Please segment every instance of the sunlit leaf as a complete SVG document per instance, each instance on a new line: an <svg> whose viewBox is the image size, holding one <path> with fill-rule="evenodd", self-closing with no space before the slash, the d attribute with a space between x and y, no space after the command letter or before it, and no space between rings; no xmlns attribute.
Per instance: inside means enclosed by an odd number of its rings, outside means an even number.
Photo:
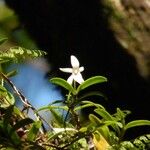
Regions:
<svg viewBox="0 0 150 150"><path fill-rule="evenodd" d="M108 126L100 126L102 127L98 128L98 130L101 134L102 135L106 138L104 139L107 139L107 141L110 141L110 133L111 135L110 130Z"/></svg>
<svg viewBox="0 0 150 150"><path fill-rule="evenodd" d="M87 127L81 127L79 131L82 132L86 132L87 131Z"/></svg>
<svg viewBox="0 0 150 150"><path fill-rule="evenodd" d="M132 121L126 124L124 128L125 128L126 131L127 129L139 126L148 126L146 125L150 126L150 120L135 120L133 121Z"/></svg>
<svg viewBox="0 0 150 150"><path fill-rule="evenodd" d="M80 105L75 107L74 110L75 111L81 110L85 108L92 107L93 107L93 104L87 104L81 105L83 104Z"/></svg>
<svg viewBox="0 0 150 150"><path fill-rule="evenodd" d="M11 61L13 63L19 63L24 61L28 59L31 59L41 57L46 55L47 53L45 51L39 50L31 50L20 47L13 47L8 50L4 52L1 52L0 50L0 63L4 63L6 60L6 62Z"/></svg>
<svg viewBox="0 0 150 150"><path fill-rule="evenodd" d="M117 112L118 113L114 114L116 118L118 118L120 120L124 120L125 121L126 116L132 113L130 112L132 111L126 110L122 110L119 108L117 108Z"/></svg>
<svg viewBox="0 0 150 150"><path fill-rule="evenodd" d="M36 121L38 122L34 122L32 125L32 126L29 131L27 135L27 138L28 140L33 142L35 139L37 135L42 124L41 121Z"/></svg>
<svg viewBox="0 0 150 150"><path fill-rule="evenodd" d="M25 116L25 114L16 106L14 106L14 114L15 114L21 117L22 118L26 117Z"/></svg>
<svg viewBox="0 0 150 150"><path fill-rule="evenodd" d="M96 108L98 109L93 110L98 114L104 119L107 121L115 121L116 122L115 118L109 113L107 113L109 112L104 109L100 109ZM120 131L119 126L117 125L112 125L112 126L115 130L115 131L119 133Z"/></svg>
<svg viewBox="0 0 150 150"><path fill-rule="evenodd" d="M51 111L53 118L55 121L56 123L57 121L57 124L61 127L63 127L64 123L63 114L61 114L59 110L57 111L53 109L49 110Z"/></svg>
<svg viewBox="0 0 150 150"><path fill-rule="evenodd" d="M52 105L48 106L45 106L38 109L38 111L48 110L55 109L62 109L66 111L68 111L68 107L66 106L59 106Z"/></svg>
<svg viewBox="0 0 150 150"><path fill-rule="evenodd" d="M82 101L80 105L78 105L73 109L76 111L86 108L91 107L96 107L104 109L104 107L102 105L94 103L95 102L87 101Z"/></svg>
<svg viewBox="0 0 150 150"><path fill-rule="evenodd" d="M94 111L98 114L103 118L106 120L114 120L113 116L110 114L104 109L95 109Z"/></svg>
<svg viewBox="0 0 150 150"><path fill-rule="evenodd" d="M8 77L11 77L16 75L17 73L17 71L15 70L13 70L9 72L5 75Z"/></svg>
<svg viewBox="0 0 150 150"><path fill-rule="evenodd" d="M103 125L102 121L96 116L94 114L90 114L89 116L89 120L97 126L99 126Z"/></svg>
<svg viewBox="0 0 150 150"><path fill-rule="evenodd" d="M21 141L21 140L17 133L15 131L14 132L12 127L9 123L7 126L7 132L6 133L7 135L15 145L19 145Z"/></svg>
<svg viewBox="0 0 150 150"><path fill-rule="evenodd" d="M9 107L10 105L14 105L15 101L14 97L13 96L10 92L6 91L3 91L4 92L0 92L0 99L1 97L0 102L0 107L5 108ZM3 89L1 88L0 90L2 91Z"/></svg>
<svg viewBox="0 0 150 150"><path fill-rule="evenodd" d="M92 77L86 80L81 84L79 85L77 89L77 93L82 90L90 86L97 84L102 83L107 81L107 78L102 76L96 76Z"/></svg>
<svg viewBox="0 0 150 150"><path fill-rule="evenodd" d="M76 90L65 80L61 78L53 78L51 79L50 80L51 84L52 83L60 86L71 92L75 95L76 94Z"/></svg>

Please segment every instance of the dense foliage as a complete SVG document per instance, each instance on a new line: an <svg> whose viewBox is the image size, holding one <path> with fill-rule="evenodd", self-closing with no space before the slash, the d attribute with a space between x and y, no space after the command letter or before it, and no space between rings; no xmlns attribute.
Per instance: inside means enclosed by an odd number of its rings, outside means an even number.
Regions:
<svg viewBox="0 0 150 150"><path fill-rule="evenodd" d="M139 126L150 126L150 120L134 120L130 122L126 122L126 118L131 112L128 110L121 110L120 108L116 108L116 114L110 114L105 107L98 103L95 103L89 100L89 97L91 100L95 96L106 97L102 93L95 91L85 92L91 86L105 82L107 82L107 78L100 76L95 76L87 79L79 85L75 80L71 85L65 80L61 78L57 77L50 79L50 82L65 89L66 91L66 96L64 100L60 101L56 101L52 103L37 110L32 105L26 97L21 93L10 79L9 77L16 74L16 70L14 70L7 72L9 65L13 63L19 63L26 60L31 59L35 59L42 56L46 55L45 51L37 50L30 50L20 47L15 47L5 51L0 51L0 78L1 82L0 87L0 150L15 150L13 149L28 150L33 149L40 150L51 150L55 149L62 150L68 149L70 150L77 149L92 150L97 148L99 150L137 150L146 150L150 148L150 134L142 135L139 137L126 141L124 137L128 129ZM88 114L88 120L85 120L84 116L82 116L81 109L92 107L94 110L93 114ZM51 114L50 118L51 116L50 122L40 115L40 111L46 113L48 110ZM16 94L23 104L23 108L21 109L15 105L16 98ZM30 118L29 111L32 111L35 116L35 119ZM13 90L13 92L10 92L5 83L7 83ZM0 44L3 44L7 39L3 38L0 40Z"/></svg>

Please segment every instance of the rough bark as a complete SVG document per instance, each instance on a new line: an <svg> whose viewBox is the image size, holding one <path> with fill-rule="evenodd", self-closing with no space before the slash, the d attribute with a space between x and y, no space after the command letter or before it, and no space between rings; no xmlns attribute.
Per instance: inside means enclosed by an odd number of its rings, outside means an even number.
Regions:
<svg viewBox="0 0 150 150"><path fill-rule="evenodd" d="M110 27L114 32L117 39L121 44L127 51L129 53L135 57L140 74L144 77L148 79L150 78L150 1L148 0L103 0L103 3L106 11L105 11L108 16Z"/></svg>

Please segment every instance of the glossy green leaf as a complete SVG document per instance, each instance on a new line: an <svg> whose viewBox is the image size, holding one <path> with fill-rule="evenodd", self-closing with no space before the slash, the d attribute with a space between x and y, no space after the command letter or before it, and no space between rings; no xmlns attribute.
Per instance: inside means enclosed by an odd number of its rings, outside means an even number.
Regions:
<svg viewBox="0 0 150 150"><path fill-rule="evenodd" d="M109 113L104 109L100 109L96 108L98 109L93 110L98 114L104 119L106 120L104 121L115 121L115 118ZM119 126L117 125L112 124L112 128L113 127L115 131L119 133L120 131Z"/></svg>
<svg viewBox="0 0 150 150"><path fill-rule="evenodd" d="M1 99L0 103L0 107L5 108L9 107L10 105L14 105L15 101L14 97L13 96L10 92L6 91L2 91L4 92L0 92L0 95ZM1 88L0 88L0 91L4 90Z"/></svg>
<svg viewBox="0 0 150 150"><path fill-rule="evenodd" d="M28 59L32 59L34 58L41 57L47 54L46 52L39 50L31 50L20 47L13 47L8 50L9 51L0 52L0 63L4 63L4 61L10 61L14 63L19 63L24 61Z"/></svg>
<svg viewBox="0 0 150 150"><path fill-rule="evenodd" d="M9 123L7 126L7 132L6 133L7 135L15 145L19 145L21 142L21 140L17 133L15 131L14 132L12 127Z"/></svg>
<svg viewBox="0 0 150 150"><path fill-rule="evenodd" d="M0 121L0 130L3 134L7 135L6 136L10 141L11 142L16 145L19 145L21 141L20 138L16 132L12 130L14 129L12 127L9 123L7 119L7 123L6 120L2 121L1 119Z"/></svg>
<svg viewBox="0 0 150 150"><path fill-rule="evenodd" d="M113 116L110 114L104 109L95 109L94 111L98 114L103 118L106 120L114 120Z"/></svg>
<svg viewBox="0 0 150 150"><path fill-rule="evenodd" d="M103 97L106 101L107 99L107 97L102 93L98 91L92 91L90 92L89 92L85 94L80 97L79 98L80 101L84 100L88 97L96 96Z"/></svg>
<svg viewBox="0 0 150 150"><path fill-rule="evenodd" d="M125 127L125 131L126 130L130 128L136 127L139 126L148 126L146 125L150 126L150 120L134 120L136 121L132 121L125 125L124 129Z"/></svg>
<svg viewBox="0 0 150 150"><path fill-rule="evenodd" d="M58 85L64 88L69 91L75 95L76 94L76 90L71 86L73 85L71 85L65 80L61 78L56 78L58 77L50 79L50 82L54 84Z"/></svg>
<svg viewBox="0 0 150 150"><path fill-rule="evenodd" d="M9 72L5 75L8 77L11 77L16 75L17 73L17 71L15 70L13 70Z"/></svg>
<svg viewBox="0 0 150 150"><path fill-rule="evenodd" d="M81 127L79 131L80 132L86 132L87 131L87 127Z"/></svg>
<svg viewBox="0 0 150 150"><path fill-rule="evenodd" d="M81 105L82 104L90 104L95 107L103 109L105 109L101 104L95 103L91 101L82 101Z"/></svg>
<svg viewBox="0 0 150 150"><path fill-rule="evenodd" d="M64 123L63 115L62 112L61 114L59 110L57 111L53 109L49 110L51 111L53 118L57 124L61 127L63 127Z"/></svg>
<svg viewBox="0 0 150 150"><path fill-rule="evenodd" d="M62 109L66 111L68 111L68 107L66 106L59 106L49 105L51 106L46 106L42 107L39 109L37 110L40 111L46 110L57 109Z"/></svg>
<svg viewBox="0 0 150 150"><path fill-rule="evenodd" d="M83 104L85 105L80 105L75 107L74 110L75 111L81 110L85 108L92 107L93 107L93 104Z"/></svg>
<svg viewBox="0 0 150 150"><path fill-rule="evenodd" d="M79 85L77 89L77 93L86 88L93 85L105 82L107 81L107 78L102 76L95 76L93 77L92 77L86 80L81 84Z"/></svg>
<svg viewBox="0 0 150 150"><path fill-rule="evenodd" d="M89 116L89 120L97 126L99 126L103 125L102 121L96 116L94 114L90 114Z"/></svg>
<svg viewBox="0 0 150 150"><path fill-rule="evenodd" d="M16 106L14 106L14 111L13 109L14 114L21 117L22 118L24 118L26 115Z"/></svg>
<svg viewBox="0 0 150 150"><path fill-rule="evenodd" d="M0 85L0 95L3 95L3 93L7 92L6 88Z"/></svg>
<svg viewBox="0 0 150 150"><path fill-rule="evenodd" d="M102 106L102 105L94 103L95 102L86 101L82 101L81 104L82 105L76 106L74 110L77 111L85 108L92 107L99 107L103 109L105 108Z"/></svg>
<svg viewBox="0 0 150 150"><path fill-rule="evenodd" d="M98 128L98 131L103 135L101 136L105 136L103 137L108 141L110 141L111 135L110 137L111 133L108 126L100 126L102 127Z"/></svg>
<svg viewBox="0 0 150 150"><path fill-rule="evenodd" d="M36 121L38 122L34 122L32 125L32 126L27 135L27 138L28 140L33 142L37 136L38 133L40 128L41 128L42 123L40 122L42 121Z"/></svg>

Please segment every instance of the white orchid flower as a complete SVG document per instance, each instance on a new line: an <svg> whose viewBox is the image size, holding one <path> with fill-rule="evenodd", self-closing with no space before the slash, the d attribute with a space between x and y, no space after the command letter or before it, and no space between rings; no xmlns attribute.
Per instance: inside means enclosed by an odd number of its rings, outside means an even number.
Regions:
<svg viewBox="0 0 150 150"><path fill-rule="evenodd" d="M72 84L73 80L79 83L80 85L83 81L84 83L84 80L81 74L82 71L84 71L84 67L79 67L80 65L78 60L75 56L71 55L71 62L72 68L58 68L62 71L68 73L73 73L71 75L67 80L68 83L71 84Z"/></svg>

